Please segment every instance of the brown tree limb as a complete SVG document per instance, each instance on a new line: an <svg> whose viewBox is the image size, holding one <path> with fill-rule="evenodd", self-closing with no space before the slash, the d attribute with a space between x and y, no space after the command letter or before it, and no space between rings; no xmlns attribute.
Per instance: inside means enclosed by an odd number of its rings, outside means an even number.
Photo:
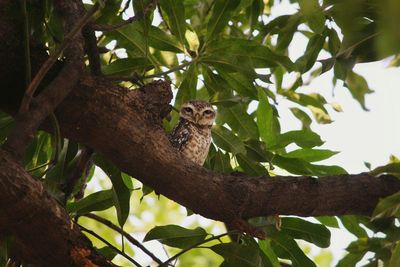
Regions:
<svg viewBox="0 0 400 267"><path fill-rule="evenodd" d="M10 154L0 148L0 186L1 190L0 199L0 209L2 213L0 217L0 235L12 235L15 243L18 254L23 259L39 266L58 266L62 267L79 266L116 266L95 253L90 241L85 237L71 220L66 212L46 190L41 182L30 176Z"/></svg>
<svg viewBox="0 0 400 267"><path fill-rule="evenodd" d="M286 214L304 216L341 215L347 214L370 215L380 198L394 193L400 190L400 181L392 176L382 176L378 178L365 174L328 176L317 179L310 177L279 176L270 178L223 175L200 168L186 161L170 146L161 123L161 118L168 110L172 95L168 83L161 81L148 85L144 88L132 91L110 84L107 80L86 77L59 108L57 112L62 133L64 136L89 146L115 163L122 170L155 189L156 191L206 217L227 222L242 218L246 218L276 214Z"/></svg>

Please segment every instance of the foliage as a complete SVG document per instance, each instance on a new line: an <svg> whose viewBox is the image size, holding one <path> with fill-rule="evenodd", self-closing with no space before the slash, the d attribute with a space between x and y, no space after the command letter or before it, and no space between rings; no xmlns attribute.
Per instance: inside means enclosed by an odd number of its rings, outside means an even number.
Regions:
<svg viewBox="0 0 400 267"><path fill-rule="evenodd" d="M400 7L398 1L359 0L355 1L335 0L290 0L291 4L298 8L298 12L276 17L271 10L280 1L244 0L184 0L160 0L156 10L151 10L139 19L113 31L104 31L98 37L98 44L109 49L101 55L101 66L104 74L126 86L137 87L156 78L171 79L176 89L175 108L188 99L199 98L211 101L218 108L218 118L213 130L213 142L205 167L218 172L240 171L250 175L272 176L283 171L300 175L330 175L346 173L342 167L315 164L330 157L338 152L319 148L323 143L319 135L311 130L311 123L331 123L327 101L320 93L299 92L305 80L310 80L328 71L334 71L334 83L343 82L355 100L365 109L365 95L371 92L365 79L352 70L356 63L374 61L399 53L400 36L396 26L400 24ZM339 222L358 239L347 247L349 253L336 266L354 266L369 251L375 253L368 266L376 266L378 262L384 262L386 266L398 266L400 246L399 224L400 198L398 193L381 201L375 210L373 219L354 216L316 218L320 223L312 223L304 219L288 217L282 218L282 228L279 232L268 218L256 218L253 222L267 231L268 240L257 240L244 235L239 243L229 243L224 233L214 235L202 228L187 229L177 225L156 226L148 232L143 241L156 240L167 246L182 249L176 254L197 253L193 248L202 248L220 255L224 259L220 266L280 266L280 261L291 262L293 266L316 266L295 240L301 240L325 248L330 245L330 233L328 227L337 227ZM85 171L70 196L65 196L63 187L75 169L83 147L69 140L60 140L60 135L38 132L28 150L24 163L27 170L34 175L43 178L49 191L63 203L71 215L78 216L97 211L107 211L104 216L116 218L121 229L126 224L131 207L132 198L140 199L130 177L98 155L94 156L94 165ZM50 54L63 38L61 23L53 9L51 1L43 1L40 7L31 3L29 8L31 32L35 38L48 46ZM101 1L102 9L94 21L98 26L115 24L123 20L123 9L126 1ZM96 191L79 200L72 198L93 175L94 166L101 168L110 179L112 188ZM286 132L281 131L279 114L276 107L278 98L285 98L295 105L290 111L300 122L303 128ZM301 36L307 40L304 54L298 58L292 58L290 51L295 36ZM0 144L4 141L13 121L6 114L0 114ZM142 14L152 0L138 0L125 13ZM373 174L388 173L399 174L399 163L394 162L387 166L375 169ZM165 121L166 130L170 130L177 121L177 113L173 113L171 121ZM290 73L298 75L295 81L287 87L284 82ZM98 251L112 258L114 254L106 247ZM7 251L7 244L1 243L0 260ZM385 239L370 234L365 229L385 234ZM115 243L115 236L108 234L107 239ZM116 215L110 214L110 207L115 207ZM143 195L152 191L143 186ZM341 107L332 106L339 112ZM399 62L397 54L394 64Z"/></svg>

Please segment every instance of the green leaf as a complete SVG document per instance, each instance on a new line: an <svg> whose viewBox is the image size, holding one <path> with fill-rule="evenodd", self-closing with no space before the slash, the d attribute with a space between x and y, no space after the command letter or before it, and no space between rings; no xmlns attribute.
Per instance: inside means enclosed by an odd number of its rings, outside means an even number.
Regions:
<svg viewBox="0 0 400 267"><path fill-rule="evenodd" d="M278 54L274 52L266 46L259 43L253 40L247 40L239 38L231 38L227 39L220 39L211 43L207 49L207 56L202 57L202 62L206 62L218 67L219 65L229 67L226 71L236 70L236 72L240 72L247 75L252 74L253 68L266 68L275 67L281 65L290 71L294 69L293 62L286 56ZM228 62L228 64L224 63Z"/></svg>
<svg viewBox="0 0 400 267"><path fill-rule="evenodd" d="M227 153L224 154L222 151L218 150L215 155L213 159L213 165L212 169L215 171L222 173L230 173L232 172L232 168L230 162L230 155Z"/></svg>
<svg viewBox="0 0 400 267"><path fill-rule="evenodd" d="M271 246L271 240L269 239L265 239L267 240L259 240L258 243L261 250L266 256L268 259L272 267L281 267L281 265L277 256L274 252Z"/></svg>
<svg viewBox="0 0 400 267"><path fill-rule="evenodd" d="M118 59L112 62L108 65L102 66L102 70L105 75L124 75L128 76L133 74L135 71L138 72L145 70L149 70L154 67L149 63L147 59L142 57L138 57L140 58L128 58Z"/></svg>
<svg viewBox="0 0 400 267"><path fill-rule="evenodd" d="M291 131L278 135L276 139L276 144L272 147L269 149L283 148L290 144L290 143L294 143L303 148L311 148L316 146L320 146L324 143L321 139L319 135L314 132L307 130L294 130L296 131Z"/></svg>
<svg viewBox="0 0 400 267"><path fill-rule="evenodd" d="M400 178L400 162L393 162L395 163L390 163L386 165L382 166L380 166L370 171L370 175L377 176L384 173L394 175Z"/></svg>
<svg viewBox="0 0 400 267"><path fill-rule="evenodd" d="M333 57L337 54L340 49L341 43L341 42L336 31L333 29L328 29L328 35L329 39L328 43L329 51Z"/></svg>
<svg viewBox="0 0 400 267"><path fill-rule="evenodd" d="M290 217L286 217L282 219L281 232L286 234L296 239L302 239L309 242L314 244L322 248L327 248L330 244L330 239L331 235L329 230L325 226L321 224L312 223L308 221L298 218Z"/></svg>
<svg viewBox="0 0 400 267"><path fill-rule="evenodd" d="M396 267L400 266L400 241L397 241L397 244L394 249L392 253L392 257L391 257L389 262L388 267Z"/></svg>
<svg viewBox="0 0 400 267"><path fill-rule="evenodd" d="M241 168L248 174L254 176L264 176L268 174L268 173L264 166L259 163L259 162L251 160L250 158L245 155L241 154L237 154L236 157L237 160Z"/></svg>
<svg viewBox="0 0 400 267"><path fill-rule="evenodd" d="M220 99L229 98L233 97L232 90L231 92L230 87L226 81L219 75L214 73L211 69L207 67L203 67L202 69L202 73L204 77L204 83L209 95L213 97L212 98L216 99Z"/></svg>
<svg viewBox="0 0 400 267"><path fill-rule="evenodd" d="M40 131L35 135L33 140L29 146L25 155L24 161L24 165L27 170L32 169L49 162L52 156L52 146L51 137L49 134ZM38 176L42 174L46 167L45 166L30 173L33 175L37 175Z"/></svg>
<svg viewBox="0 0 400 267"><path fill-rule="evenodd" d="M263 89L257 87L258 91L258 96L259 102L257 110L257 124L259 131L260 136L262 141L264 141L268 148L273 144L275 144L277 137L279 133L279 123L269 102L267 95Z"/></svg>
<svg viewBox="0 0 400 267"><path fill-rule="evenodd" d="M337 220L336 217L332 216L321 216L317 217L314 217L323 224L329 227L338 228L339 228L339 225Z"/></svg>
<svg viewBox="0 0 400 267"><path fill-rule="evenodd" d="M325 35L317 34L310 38L307 46L305 54L298 59L296 60L295 64L299 72L304 73L311 69L315 63L318 56L320 52L323 47L325 40Z"/></svg>
<svg viewBox="0 0 400 267"><path fill-rule="evenodd" d="M249 97L252 99L256 100L257 98L257 90L253 83L253 80L247 76L237 72L227 72L219 69L219 73L224 80L228 83L230 87L240 95Z"/></svg>
<svg viewBox="0 0 400 267"><path fill-rule="evenodd" d="M227 266L240 266L247 267L261 266L262 260L260 256L259 250L255 247L242 245L237 243L224 243L218 244L209 248L216 253L222 256L226 262Z"/></svg>
<svg viewBox="0 0 400 267"><path fill-rule="evenodd" d="M222 149L228 152L235 154L241 153L245 154L246 152L244 145L244 143L235 135L229 130L223 126L219 125L215 125L212 129L212 137L215 144Z"/></svg>
<svg viewBox="0 0 400 267"><path fill-rule="evenodd" d="M128 49L136 50L139 52L140 56L145 57L147 54L147 50L146 39L142 32L140 32L140 24L131 24L119 29L112 34L116 35L119 42L124 41L123 44L129 45Z"/></svg>
<svg viewBox="0 0 400 267"><path fill-rule="evenodd" d="M315 33L322 33L325 27L325 16L322 9L319 4L317 0L299 0L300 10L302 14L305 18L306 19L309 26Z"/></svg>
<svg viewBox="0 0 400 267"><path fill-rule="evenodd" d="M173 247L185 249L202 241L206 238L207 232L202 228L198 227L194 229L187 229L177 225L168 225L164 226L157 226L150 230L146 235L143 240L144 241L157 240L163 244Z"/></svg>
<svg viewBox="0 0 400 267"><path fill-rule="evenodd" d="M89 195L81 200L80 200L76 202L68 203L66 208L69 213L74 213L80 215L89 213L93 211L100 211L105 210L113 206L113 194L112 190L104 190Z"/></svg>
<svg viewBox="0 0 400 267"><path fill-rule="evenodd" d="M167 21L172 33L176 36L177 36L181 43L184 44L186 28L185 15L185 8L182 0L161 0L160 2L160 6L164 16Z"/></svg>
<svg viewBox="0 0 400 267"><path fill-rule="evenodd" d="M118 168L108 161L96 154L93 159L95 164L101 168L107 175L110 179L112 183L113 187L112 188L114 204L116 208L119 225L122 227L125 223L129 215L130 207L130 197L131 193L130 189L126 186L122 177L121 172Z"/></svg>
<svg viewBox="0 0 400 267"><path fill-rule="evenodd" d="M359 238L367 238L368 236L366 231L360 225L360 223L357 217L358 216L350 215L347 215L339 217L344 227L350 232Z"/></svg>
<svg viewBox="0 0 400 267"><path fill-rule="evenodd" d="M227 123L232 130L242 139L259 139L258 129L256 124L253 119L247 112L247 106L238 104L231 107L227 107L221 106L218 107L218 112L217 121L222 122L220 124Z"/></svg>
<svg viewBox="0 0 400 267"><path fill-rule="evenodd" d="M232 0L228 1L220 0L215 0L210 19L209 20L207 26L207 40L214 38L218 35L218 33L222 31L223 29L227 24L233 12L241 2L240 0Z"/></svg>
<svg viewBox="0 0 400 267"><path fill-rule="evenodd" d="M292 238L285 234L280 233L271 235L272 242L272 246L276 254L281 258L290 259L293 267L316 267L315 263L311 261L299 247L297 243Z"/></svg>
<svg viewBox="0 0 400 267"><path fill-rule="evenodd" d="M319 165L311 164L308 162L301 159L295 158L288 158L279 155L275 155L272 160L273 164L293 174L302 175L311 175L315 176L315 175L319 176L332 175L346 174L347 173L343 168L334 165L332 166Z"/></svg>
<svg viewBox="0 0 400 267"><path fill-rule="evenodd" d="M365 252L357 253L350 253L348 254L340 260L336 266L337 267L343 267L356 266L356 263L360 261L364 256Z"/></svg>
<svg viewBox="0 0 400 267"><path fill-rule="evenodd" d="M157 27L153 26L150 27L149 36L149 45L154 48L165 51L169 51L177 53L181 53L184 49L182 45L175 37L175 36L168 34L164 31Z"/></svg>
<svg viewBox="0 0 400 267"><path fill-rule="evenodd" d="M308 162L314 162L324 160L329 158L335 155L340 152L338 152L329 150L317 149L304 148L296 150L290 152L286 154L284 154L285 157L292 158L299 158L304 160Z"/></svg>
<svg viewBox="0 0 400 267"><path fill-rule="evenodd" d="M348 72L347 70L346 82L345 84L349 90L353 97L355 99L359 102L361 106L364 110L368 111L368 110L365 105L365 95L373 92L374 91L370 90L367 82L364 77L361 76L350 70Z"/></svg>
<svg viewBox="0 0 400 267"><path fill-rule="evenodd" d="M311 130L310 127L312 120L307 113L302 110L298 108L292 107L294 108L290 108L291 111L296 118L302 122L302 129L305 130Z"/></svg>
<svg viewBox="0 0 400 267"><path fill-rule="evenodd" d="M179 87L175 102L175 105L179 107L185 102L196 98L196 93L198 77L197 66L194 64L189 66L188 70L185 72L185 76L182 82Z"/></svg>
<svg viewBox="0 0 400 267"><path fill-rule="evenodd" d="M394 216L395 217L400 217L400 192L391 195L380 200L374 211L372 216L374 220L381 218Z"/></svg>
<svg viewBox="0 0 400 267"><path fill-rule="evenodd" d="M110 261L114 259L118 254L115 250L107 246L105 246L101 248L96 248L96 251L103 256L108 260Z"/></svg>

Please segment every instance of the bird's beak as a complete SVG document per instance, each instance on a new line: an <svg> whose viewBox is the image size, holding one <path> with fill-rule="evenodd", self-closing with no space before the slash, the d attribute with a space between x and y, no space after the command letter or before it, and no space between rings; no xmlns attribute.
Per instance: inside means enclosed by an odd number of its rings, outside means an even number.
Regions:
<svg viewBox="0 0 400 267"><path fill-rule="evenodd" d="M196 113L195 116L195 122L197 123L198 122L200 118L200 114Z"/></svg>

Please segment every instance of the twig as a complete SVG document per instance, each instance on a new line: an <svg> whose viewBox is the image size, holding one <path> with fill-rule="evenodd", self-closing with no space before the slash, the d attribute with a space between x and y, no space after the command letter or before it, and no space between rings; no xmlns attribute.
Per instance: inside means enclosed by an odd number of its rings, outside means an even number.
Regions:
<svg viewBox="0 0 400 267"><path fill-rule="evenodd" d="M164 262L160 265L158 266L166 266L172 261L176 259L188 251L213 240L220 240L220 238L229 234L231 233L229 232L214 236L213 236L207 239L205 239L192 245L187 248L182 250L178 253Z"/></svg>
<svg viewBox="0 0 400 267"><path fill-rule="evenodd" d="M97 11L100 5L97 2L85 15L82 19L77 22L69 33L65 37L63 42L53 55L49 57L45 63L42 66L30 84L25 93L20 107L19 113L28 113L30 103L34 93L42 80L47 73L56 61L63 51L71 42L79 32L82 28L91 18L93 14Z"/></svg>
<svg viewBox="0 0 400 267"><path fill-rule="evenodd" d="M97 221L122 234L131 243L139 248L149 256L156 262L162 265L162 261L159 259L151 252L145 247L137 240L126 232L122 230L118 226L114 224L110 221L99 216L91 213L83 215L84 217L90 218Z"/></svg>
<svg viewBox="0 0 400 267"><path fill-rule="evenodd" d="M79 224L77 225L84 231L90 234L98 239L104 243L113 250L124 257L131 262L136 266L141 267L141 264L140 264L128 255L120 250L102 237L93 231L88 229L83 226Z"/></svg>

